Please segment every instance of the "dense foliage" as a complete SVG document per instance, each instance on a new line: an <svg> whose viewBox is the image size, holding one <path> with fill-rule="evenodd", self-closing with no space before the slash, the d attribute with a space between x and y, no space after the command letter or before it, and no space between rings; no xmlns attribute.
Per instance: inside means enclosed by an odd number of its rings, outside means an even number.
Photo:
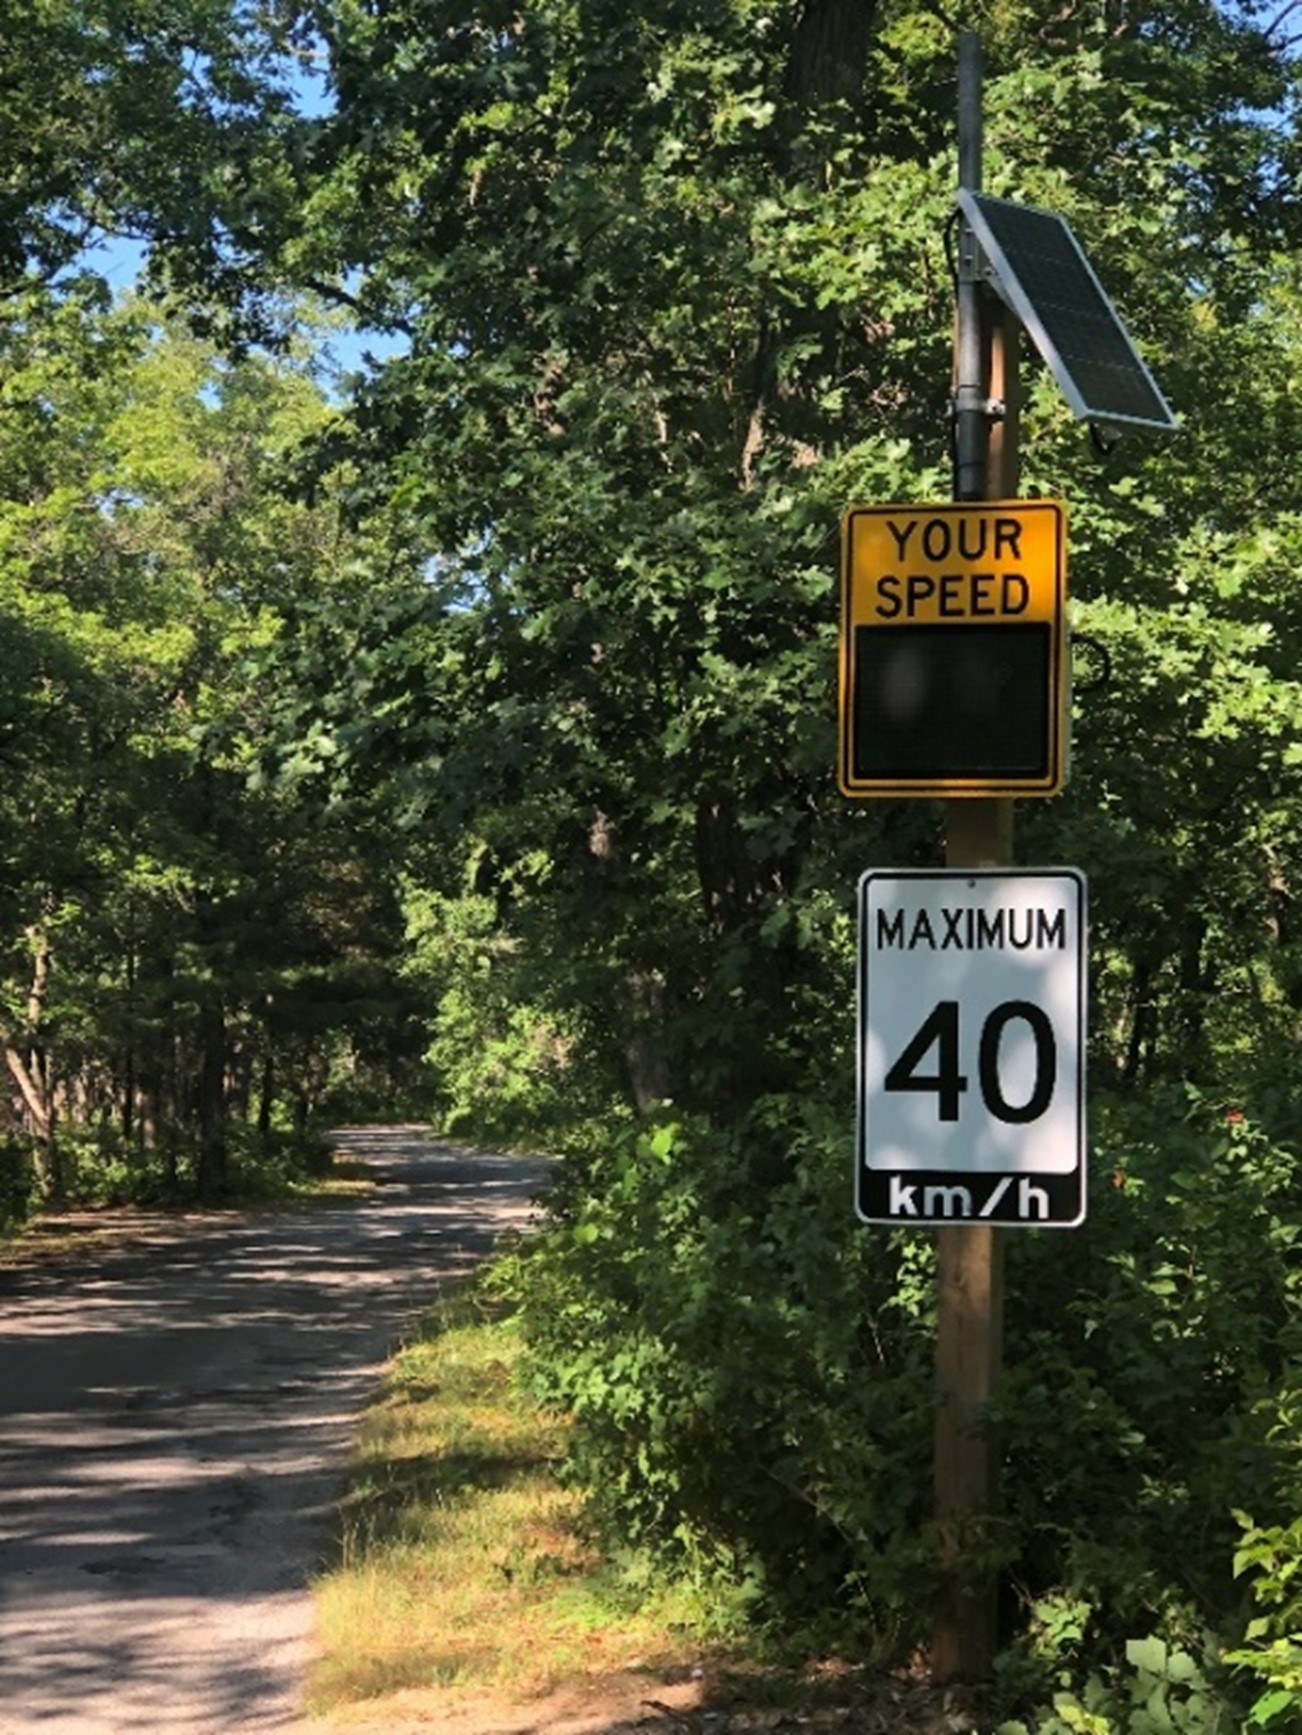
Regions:
<svg viewBox="0 0 1302 1735"><path fill-rule="evenodd" d="M10 327L0 440L6 495L0 503L0 606L4 614L4 934L0 954L0 1023L15 1118L33 1136L10 1146L11 1185L21 1196L24 1155L44 1192L175 1190L188 1178L210 1193L226 1184L234 1129L244 1127L266 1158L298 1126L379 994L389 1018L401 1017L402 997L385 962L399 928L395 895L371 871L362 840L296 798L289 782L259 775L267 699L259 670L288 613L309 609L322 577L350 559L337 511L288 502L277 482L290 453L328 417L318 390L299 366L249 359L233 367L138 304L108 314L76 295Z"/></svg>
<svg viewBox="0 0 1302 1735"><path fill-rule="evenodd" d="M549 1230L509 1274L524 1300L539 1390L577 1415L572 1468L605 1532L676 1568L723 1575L787 1629L845 1618L885 1656L920 1636L930 1589L931 1248L923 1236L859 1230L849 1215L853 884L864 867L935 862L940 819L929 803L845 803L832 777L838 514L849 503L947 495L954 43L947 18L910 0L540 0L526 8L459 0L322 0L271 30L259 12L178 3L164 21L61 10L49 52L105 95L101 132L63 135L22 205L47 227L17 228L0 442L7 847L0 986L8 1064L48 1187L64 1183L61 1117L129 1167L220 1184L232 1123L269 1135L344 1071L409 1080L417 1048L441 1123L566 1150ZM1006 1570L1009 1687L1031 1698L1067 1663L1081 1692L1043 1727L1193 1727L1213 1703L1295 1717L1299 1316L1302 652L1297 77L1292 13L1183 0L1077 0L984 6L988 187L1062 211L1083 239L1183 420L1177 440L1097 450L1028 355L1023 487L1068 500L1074 624L1107 650L1110 680L1078 698L1069 793L1018 812L1019 860L1078 864L1092 883L1094 1166L1090 1223L1072 1236L1016 1236L1009 1252L1005 1518L984 1543ZM108 308L75 276L66 239L85 220L146 233L168 304ZM385 352L330 401L285 344L309 293L361 318ZM147 63L151 96L109 176L85 170ZM316 57L312 103L297 95L291 56ZM120 194L78 215L69 185ZM182 50L187 77L160 82L154 60Z"/></svg>

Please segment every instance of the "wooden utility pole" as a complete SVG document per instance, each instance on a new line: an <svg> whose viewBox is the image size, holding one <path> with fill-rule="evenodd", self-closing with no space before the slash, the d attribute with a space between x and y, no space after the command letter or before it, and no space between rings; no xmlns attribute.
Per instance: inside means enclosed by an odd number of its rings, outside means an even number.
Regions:
<svg viewBox="0 0 1302 1735"><path fill-rule="evenodd" d="M998 1445L983 1417L1002 1364L1003 1243L997 1226L957 1224L938 1228L937 1403L934 1458L935 1510L944 1585L933 1636L932 1669L937 1680L980 1680L988 1677L996 1646L996 1584L992 1574L965 1569L965 1556L998 1511ZM1018 485L1018 321L992 298L982 283L975 239L964 222L959 229L954 411L956 500L1016 498ZM1010 866L1012 859L1012 800L980 797L946 801L946 864L949 868ZM982 173L982 84L980 39L973 31L959 32L959 185L980 192Z"/></svg>

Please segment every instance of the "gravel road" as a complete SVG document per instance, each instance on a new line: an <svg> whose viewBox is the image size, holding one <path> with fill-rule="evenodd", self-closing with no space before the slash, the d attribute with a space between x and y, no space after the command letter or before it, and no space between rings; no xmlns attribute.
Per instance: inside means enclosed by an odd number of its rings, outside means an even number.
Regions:
<svg viewBox="0 0 1302 1735"><path fill-rule="evenodd" d="M294 1728L311 1639L309 1580L328 1549L331 1511L359 1411L402 1330L442 1284L471 1270L503 1228L524 1224L546 1164L489 1154L425 1137L419 1128L343 1129L336 1143L371 1166L382 1187L357 1203L262 1212L130 1217L123 1237L0 1273L0 1732L51 1735L229 1735Z"/></svg>

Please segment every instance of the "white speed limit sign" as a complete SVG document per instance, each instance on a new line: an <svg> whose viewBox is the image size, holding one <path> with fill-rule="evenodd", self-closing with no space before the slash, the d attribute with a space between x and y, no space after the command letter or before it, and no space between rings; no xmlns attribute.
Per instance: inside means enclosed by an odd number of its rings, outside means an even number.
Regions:
<svg viewBox="0 0 1302 1735"><path fill-rule="evenodd" d="M859 887L859 1044L856 1208L866 1222L923 1225L966 1221L1028 1226L1073 1226L1085 1218L1085 879L1074 869L934 870L866 872Z"/></svg>

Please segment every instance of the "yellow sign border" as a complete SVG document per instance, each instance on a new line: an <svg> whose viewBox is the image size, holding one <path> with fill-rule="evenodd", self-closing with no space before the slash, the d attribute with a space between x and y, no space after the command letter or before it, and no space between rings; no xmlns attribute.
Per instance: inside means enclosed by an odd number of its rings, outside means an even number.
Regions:
<svg viewBox="0 0 1302 1735"><path fill-rule="evenodd" d="M916 502L848 507L843 515L841 535L841 617L839 657L838 782L842 795L853 798L974 797L1053 796L1061 792L1066 780L1069 703L1066 616L1066 505L1055 498L960 502ZM854 626L863 622L855 607L854 528L856 519L961 519L976 514L1014 518L1023 513L1048 514L1053 518L1052 572L1036 567L1026 574L1033 601L1031 618L1049 621L1052 629L1048 696L1049 746L1047 774L1035 777L949 777L851 778L850 773L855 691ZM911 561L921 573L940 578L943 560L926 561ZM961 632L979 617L955 613L951 630ZM893 627L883 621L878 629L888 633ZM989 630L983 621L976 630Z"/></svg>

